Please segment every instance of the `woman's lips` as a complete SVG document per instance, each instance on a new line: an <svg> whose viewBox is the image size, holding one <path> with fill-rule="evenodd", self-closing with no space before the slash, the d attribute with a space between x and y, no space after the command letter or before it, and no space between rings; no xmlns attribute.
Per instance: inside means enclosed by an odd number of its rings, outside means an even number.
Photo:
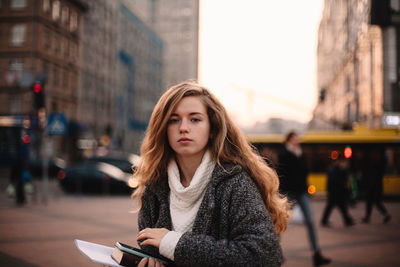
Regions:
<svg viewBox="0 0 400 267"><path fill-rule="evenodd" d="M191 139L187 138L181 138L177 141L182 144L186 144L192 141Z"/></svg>

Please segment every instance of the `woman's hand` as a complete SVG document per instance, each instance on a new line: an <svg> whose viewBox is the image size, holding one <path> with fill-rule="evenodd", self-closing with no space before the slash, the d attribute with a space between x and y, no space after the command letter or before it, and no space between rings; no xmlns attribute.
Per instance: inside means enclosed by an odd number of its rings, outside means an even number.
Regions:
<svg viewBox="0 0 400 267"><path fill-rule="evenodd" d="M164 265L155 259L153 258L146 258L146 257L142 259L137 266L140 267L164 267Z"/></svg>
<svg viewBox="0 0 400 267"><path fill-rule="evenodd" d="M138 233L137 237L137 241L145 240L140 243L142 245L150 245L159 248L161 240L169 231L168 229L162 228L146 228L144 229Z"/></svg>

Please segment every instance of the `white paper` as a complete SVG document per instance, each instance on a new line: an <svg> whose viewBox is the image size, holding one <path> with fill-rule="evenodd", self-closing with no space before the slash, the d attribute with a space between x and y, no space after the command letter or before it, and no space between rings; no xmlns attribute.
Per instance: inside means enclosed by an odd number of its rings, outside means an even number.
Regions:
<svg viewBox="0 0 400 267"><path fill-rule="evenodd" d="M120 265L113 259L112 259L111 255L114 249L114 248L98 244L80 240L76 239L74 241L77 247L83 255L84 255L92 261L92 262L108 266L117 267L124 267Z"/></svg>

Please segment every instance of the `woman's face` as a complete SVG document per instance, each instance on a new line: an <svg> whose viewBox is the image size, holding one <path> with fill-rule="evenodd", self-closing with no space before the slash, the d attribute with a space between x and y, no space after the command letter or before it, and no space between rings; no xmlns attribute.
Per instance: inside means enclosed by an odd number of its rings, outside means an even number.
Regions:
<svg viewBox="0 0 400 267"><path fill-rule="evenodd" d="M200 99L199 97L193 96L189 96L183 98L176 106L171 115L167 128L168 142L178 157L198 157L201 159L206 149L210 134L210 122L208 116L206 107Z"/></svg>
<svg viewBox="0 0 400 267"><path fill-rule="evenodd" d="M294 146L299 146L300 144L300 139L298 135L296 134L295 134L289 139L289 143Z"/></svg>

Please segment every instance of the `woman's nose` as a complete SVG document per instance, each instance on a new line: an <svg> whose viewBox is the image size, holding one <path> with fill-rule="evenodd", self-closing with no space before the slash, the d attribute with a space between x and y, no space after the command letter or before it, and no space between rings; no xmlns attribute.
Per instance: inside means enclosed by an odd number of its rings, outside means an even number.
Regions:
<svg viewBox="0 0 400 267"><path fill-rule="evenodd" d="M181 123L179 128L180 132L188 132L189 128L188 125L188 121L186 119L182 119Z"/></svg>

